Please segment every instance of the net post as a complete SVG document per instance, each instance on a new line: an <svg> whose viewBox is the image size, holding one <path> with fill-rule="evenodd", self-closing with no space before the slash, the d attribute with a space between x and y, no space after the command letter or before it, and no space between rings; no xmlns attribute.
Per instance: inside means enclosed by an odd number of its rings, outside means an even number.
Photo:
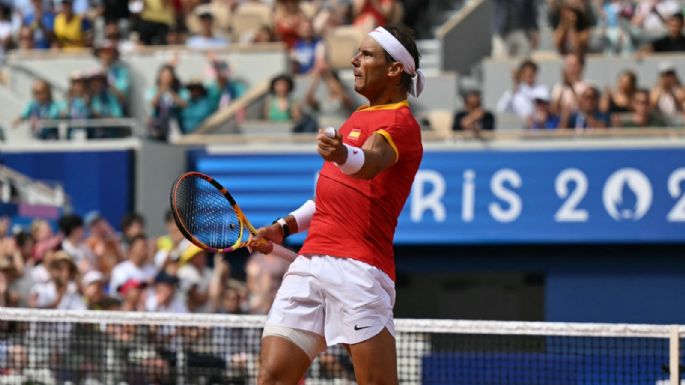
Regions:
<svg viewBox="0 0 685 385"><path fill-rule="evenodd" d="M680 375L679 371L680 361L680 325L671 325L670 329L669 346L669 353L670 361L669 359L670 379L670 385L680 385Z"/></svg>

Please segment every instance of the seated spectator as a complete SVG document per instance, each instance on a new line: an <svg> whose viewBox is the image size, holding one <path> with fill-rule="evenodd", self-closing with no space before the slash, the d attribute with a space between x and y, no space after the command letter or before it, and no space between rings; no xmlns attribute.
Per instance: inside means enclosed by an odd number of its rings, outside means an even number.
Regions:
<svg viewBox="0 0 685 385"><path fill-rule="evenodd" d="M70 255L63 251L58 251L55 256L47 267L49 274L49 280L44 283L38 283L32 288L29 301L30 307L37 308L67 310L85 310L86 306L78 292L78 287L75 281L78 273L78 268Z"/></svg>
<svg viewBox="0 0 685 385"><path fill-rule="evenodd" d="M599 106L600 92L598 88L594 86L587 86L581 94L579 101L579 108L575 113L568 110L562 111L561 118L561 123L560 127L574 129L578 131L589 129L608 128L611 116L599 110Z"/></svg>
<svg viewBox="0 0 685 385"><path fill-rule="evenodd" d="M120 61L118 46L115 41L105 40L96 46L94 53L107 77L109 87L109 91L117 97L119 103L124 113L127 109L131 82L129 69Z"/></svg>
<svg viewBox="0 0 685 385"><path fill-rule="evenodd" d="M324 60L324 46L320 39L314 35L313 25L311 21L305 19L299 27L299 37L295 42L293 48L290 52L293 65L293 72L297 74L304 74L308 73L315 67L316 63Z"/></svg>
<svg viewBox="0 0 685 385"><path fill-rule="evenodd" d="M173 8L170 0L140 0L142 7L136 24L140 41L146 45L163 45L167 44L167 35L169 31L175 24L175 17Z"/></svg>
<svg viewBox="0 0 685 385"><path fill-rule="evenodd" d="M213 275L213 271L207 264L207 253L196 246L191 244L181 255L179 261L180 266L177 275L180 281L179 290L181 296L185 298L187 307L190 312L208 313L211 312L211 304L209 300L209 289Z"/></svg>
<svg viewBox="0 0 685 385"><path fill-rule="evenodd" d="M554 29L554 42L558 52L562 55L573 53L584 55L588 50L592 26L589 20L590 19L585 10L572 4L571 2L566 2L561 5L559 15L559 23Z"/></svg>
<svg viewBox="0 0 685 385"><path fill-rule="evenodd" d="M182 299L177 294L177 289L179 282L178 278L161 270L154 278L154 285L150 293L148 293L144 308L149 312L187 313L188 310Z"/></svg>
<svg viewBox="0 0 685 385"><path fill-rule="evenodd" d="M86 119L91 117L90 103L90 99L88 87L88 78L84 73L77 71L70 76L70 84L66 100L64 102L61 107L61 117L67 119Z"/></svg>
<svg viewBox="0 0 685 385"><path fill-rule="evenodd" d="M105 285L105 277L100 271L93 270L86 273L83 277L81 284L83 292L83 298L86 305L89 310L99 310L98 305L105 297L105 293L104 289Z"/></svg>
<svg viewBox="0 0 685 385"><path fill-rule="evenodd" d="M18 33L18 37L17 46L18 50L23 52L30 51L36 48L35 43L34 33L30 26L21 26Z"/></svg>
<svg viewBox="0 0 685 385"><path fill-rule="evenodd" d="M209 77L214 80L207 86L207 90L213 102L213 106L214 110L224 108L231 104L231 102L243 95L245 91L245 86L242 82L232 79L229 64L225 60L217 59L212 59L209 70Z"/></svg>
<svg viewBox="0 0 685 385"><path fill-rule="evenodd" d="M116 294L122 299L122 302L120 310L125 311L145 311L144 307L145 295L144 291L148 286L146 282L134 279L130 279L121 285L120 285Z"/></svg>
<svg viewBox="0 0 685 385"><path fill-rule="evenodd" d="M264 118L270 121L278 121L282 122L293 121L299 121L301 116L300 108L297 103L293 100L292 95L294 88L294 80L288 75L285 74L274 77L271 82L269 93L266 98L263 107L263 114Z"/></svg>
<svg viewBox="0 0 685 385"><path fill-rule="evenodd" d="M121 242L121 246L122 250L126 251L129 247L135 238L145 235L145 218L141 214L137 213L127 213L122 219L121 224L122 236Z"/></svg>
<svg viewBox="0 0 685 385"><path fill-rule="evenodd" d="M570 54L565 56L562 71L562 82L555 85L552 90L552 111L556 114L561 115L563 110L574 112L578 109L578 98L587 87L587 83L582 79L585 63L584 56L577 54Z"/></svg>
<svg viewBox="0 0 685 385"><path fill-rule="evenodd" d="M132 279L142 282L151 282L156 273L156 269L154 265L150 263L148 259L149 253L147 238L143 235L139 235L131 240L131 244L127 253L127 260L123 261L116 265L112 271L109 288L109 293L117 293L120 286Z"/></svg>
<svg viewBox="0 0 685 385"><path fill-rule="evenodd" d="M33 252L33 257L36 262L42 262L46 253L50 250L57 248L62 243L62 236L54 234L51 226L47 221L40 219L36 219L31 223L30 230L31 236L35 243L35 246Z"/></svg>
<svg viewBox="0 0 685 385"><path fill-rule="evenodd" d="M662 117L650 106L649 94L649 90L643 89L637 89L632 100L632 112L621 114L616 114L614 125L619 127L632 128L663 127L667 124Z"/></svg>
<svg viewBox="0 0 685 385"><path fill-rule="evenodd" d="M147 90L145 99L148 103L151 110L151 114L148 124L149 134L151 138L161 140L167 140L171 137L180 135L181 131L181 110L187 106L187 90L182 89L180 81L176 75L175 67L171 65L164 65L159 69L155 86Z"/></svg>
<svg viewBox="0 0 685 385"><path fill-rule="evenodd" d="M676 13L668 17L667 23L668 31L666 36L659 38L648 44L643 49L643 53L658 52L681 52L685 51L685 36L683 32L684 21L682 13Z"/></svg>
<svg viewBox="0 0 685 385"><path fill-rule="evenodd" d="M69 214L60 218L58 222L60 230L64 237L62 244L62 249L70 255L78 268L80 273L84 274L92 269L95 263L95 256L85 241L85 231L83 219L79 216L74 214Z"/></svg>
<svg viewBox="0 0 685 385"><path fill-rule="evenodd" d="M86 241L89 247L93 252L96 258L96 264L95 269L103 274L108 282L112 270L118 263L124 260L124 254L120 247L120 241L118 236L107 220L97 212L89 212L85 218L85 224L89 231L89 236Z"/></svg>
<svg viewBox="0 0 685 385"><path fill-rule="evenodd" d="M58 47L66 50L83 48L92 46L93 37L91 24L89 20L83 16L75 14L73 8L73 0L61 0L60 12L55 16L54 25L54 30L55 40L52 47Z"/></svg>
<svg viewBox="0 0 685 385"><path fill-rule="evenodd" d="M28 27L32 32L34 40L33 47L40 49L47 49L51 47L54 39L55 14L45 7L42 0L31 0L32 12L26 15L22 21L23 25Z"/></svg>
<svg viewBox="0 0 685 385"><path fill-rule="evenodd" d="M674 64L667 62L663 62L658 65L659 71L659 78L656 85L651 89L650 100L651 106L666 119L671 120L675 118L682 112L685 105L685 92L678 76Z"/></svg>
<svg viewBox="0 0 685 385"><path fill-rule="evenodd" d="M549 92L543 87L532 92L531 96L533 100L533 113L528 117L527 124L527 129L555 129L559 127L560 117L551 111Z"/></svg>
<svg viewBox="0 0 685 385"><path fill-rule="evenodd" d="M199 34L191 36L187 39L186 44L187 47L193 49L205 50L214 49L223 49L228 47L229 43L226 38L215 35L214 16L206 7L201 6L197 8L199 9L198 15L200 22Z"/></svg>
<svg viewBox="0 0 685 385"><path fill-rule="evenodd" d="M123 110L118 97L111 90L111 88L108 84L107 74L103 71L98 70L91 73L89 84L90 86L90 106L93 118L118 118L123 117Z"/></svg>
<svg viewBox="0 0 685 385"><path fill-rule="evenodd" d="M493 56L498 57L514 56L523 57L528 57L533 50L537 47L539 37L538 18L538 6L536 0L495 0L495 39L493 42Z"/></svg>
<svg viewBox="0 0 685 385"><path fill-rule="evenodd" d="M29 121L32 132L36 138L45 140L48 139L58 139L59 135L57 128L53 127L44 127L40 124L40 120L51 119L58 119L60 115L59 103L54 102L52 92L51 85L43 80L35 80L32 89L33 98L24 109L21 115L13 123L13 127L17 127L22 122Z"/></svg>
<svg viewBox="0 0 685 385"><path fill-rule="evenodd" d="M648 39L665 34L667 30L666 21L669 16L682 11L681 6L677 0L643 0L637 5L633 15L632 24L642 32L643 38Z"/></svg>
<svg viewBox="0 0 685 385"><path fill-rule="evenodd" d="M186 107L181 111L182 121L181 126L184 134L192 133L198 128L199 128L203 121L214 113L216 104L214 103L207 90L200 79L195 79L190 81L186 84L186 88L188 91L188 98Z"/></svg>
<svg viewBox="0 0 685 385"><path fill-rule="evenodd" d="M166 211L164 217L164 222L167 233L157 239L156 246L156 253L154 257L154 264L159 269L163 268L172 253L175 253L185 239L183 235L178 228L170 210Z"/></svg>
<svg viewBox="0 0 685 385"><path fill-rule="evenodd" d="M454 119L452 130L455 131L468 131L476 134L483 130L491 131L495 129L495 120L494 115L483 107L481 101L481 93L477 90L472 90L467 92L464 98L464 110L457 112Z"/></svg>
<svg viewBox="0 0 685 385"><path fill-rule="evenodd" d="M632 70L625 70L618 76L618 83L615 89L607 88L602 96L600 104L600 110L609 114L618 113L623 113L631 111L633 106L633 98L637 88L637 76Z"/></svg>
<svg viewBox="0 0 685 385"><path fill-rule="evenodd" d="M533 94L539 94L543 92L549 94L546 86L537 83L536 79L538 71L538 67L536 63L531 60L524 60L513 73L513 86L511 90L507 90L500 98L497 104L497 111L500 113L508 113L515 114L521 118L526 119L532 114L534 108L533 101Z"/></svg>
<svg viewBox="0 0 685 385"><path fill-rule="evenodd" d="M274 30L279 39L284 42L288 50L292 49L298 37L298 29L300 25L306 18L300 7L300 0L277 0L274 6L273 19Z"/></svg>

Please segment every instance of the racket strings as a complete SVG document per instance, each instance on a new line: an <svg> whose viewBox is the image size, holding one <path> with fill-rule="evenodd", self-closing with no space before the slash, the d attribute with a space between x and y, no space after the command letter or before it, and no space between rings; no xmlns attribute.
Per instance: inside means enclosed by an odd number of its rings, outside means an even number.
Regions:
<svg viewBox="0 0 685 385"><path fill-rule="evenodd" d="M221 249L233 246L242 237L241 223L236 211L223 194L208 181L200 177L194 176L188 176L179 181L175 193L176 206L177 212L187 232L193 235L198 240L209 247Z"/></svg>

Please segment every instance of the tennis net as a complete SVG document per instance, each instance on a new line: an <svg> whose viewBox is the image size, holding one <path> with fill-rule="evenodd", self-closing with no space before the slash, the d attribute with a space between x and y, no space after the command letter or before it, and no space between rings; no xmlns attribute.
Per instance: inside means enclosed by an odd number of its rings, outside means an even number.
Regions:
<svg viewBox="0 0 685 385"><path fill-rule="evenodd" d="M0 308L0 384L142 385L147 384L199 385L222 384L255 384L261 331L265 317L229 315L59 311ZM559 323L397 319L398 378L402 384L457 385L554 385L577 384L656 385L679 384L680 341L684 328L678 326L652 325ZM320 355L306 374L303 384L354 384L353 365L342 347L333 347Z"/></svg>

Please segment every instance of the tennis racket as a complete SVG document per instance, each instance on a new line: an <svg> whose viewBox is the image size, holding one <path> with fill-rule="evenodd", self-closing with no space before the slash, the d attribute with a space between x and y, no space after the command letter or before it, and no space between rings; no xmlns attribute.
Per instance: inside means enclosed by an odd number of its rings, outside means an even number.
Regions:
<svg viewBox="0 0 685 385"><path fill-rule="evenodd" d="M184 237L202 249L214 253L226 253L249 245L245 237L249 234L256 235L256 230L248 220L228 190L210 176L197 172L189 172L180 176L173 184L170 196L171 211L176 224ZM294 252L274 243L272 254L290 261L294 260L298 256Z"/></svg>

